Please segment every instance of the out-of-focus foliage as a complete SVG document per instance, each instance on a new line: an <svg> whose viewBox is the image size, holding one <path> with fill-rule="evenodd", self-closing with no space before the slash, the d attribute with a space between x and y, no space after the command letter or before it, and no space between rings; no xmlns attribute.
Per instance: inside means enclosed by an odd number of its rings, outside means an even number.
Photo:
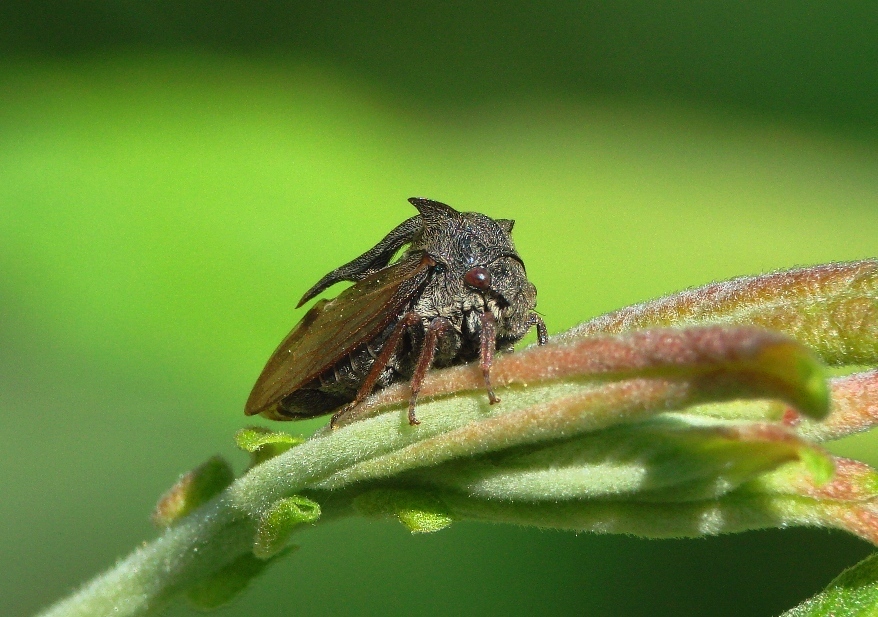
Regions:
<svg viewBox="0 0 878 617"><path fill-rule="evenodd" d="M865 617L874 614L878 595L876 591L878 575L875 568L878 557L874 555L844 572L831 582L821 593L783 614L783 617L830 617L841 615L848 617Z"/></svg>
<svg viewBox="0 0 878 617"><path fill-rule="evenodd" d="M120 50L191 49L238 53L270 52L326 62L358 78L380 83L408 102L418 102L450 112L449 105L505 99L517 106L522 99L535 96L677 98L729 109L750 109L784 118L801 118L876 134L878 86L878 12L869 0L834 2L766 0L734 3L627 0L609 3L596 0L560 0L547 4L513 3L299 2L268 0L243 3L196 0L182 4L167 1L59 0L7 0L0 8L0 50L59 56L80 53L114 53Z"/></svg>

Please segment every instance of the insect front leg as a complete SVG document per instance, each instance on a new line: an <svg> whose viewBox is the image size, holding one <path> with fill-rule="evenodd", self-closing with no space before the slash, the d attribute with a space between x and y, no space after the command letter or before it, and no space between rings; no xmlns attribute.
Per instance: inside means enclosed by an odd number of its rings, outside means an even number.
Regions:
<svg viewBox="0 0 878 617"><path fill-rule="evenodd" d="M495 317L489 310L480 315L481 328L480 335L480 367L482 372L489 398L490 405L501 401L494 393L490 378L490 371L493 361L496 342L496 328Z"/></svg>
<svg viewBox="0 0 878 617"><path fill-rule="evenodd" d="M339 419L345 416L358 406L364 399L370 395L383 371L387 366L396 350L406 329L415 326L421 326L421 319L416 313L408 312L395 325L380 354L376 359L356 394L355 398L332 416L329 427L334 429Z"/></svg>

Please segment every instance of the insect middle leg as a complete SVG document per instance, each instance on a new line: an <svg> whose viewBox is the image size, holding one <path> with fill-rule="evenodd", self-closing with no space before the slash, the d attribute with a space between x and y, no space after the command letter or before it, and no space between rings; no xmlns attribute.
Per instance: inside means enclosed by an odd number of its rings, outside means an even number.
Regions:
<svg viewBox="0 0 878 617"><path fill-rule="evenodd" d="M406 329L416 326L421 326L421 319L416 313L410 312L404 315L396 324L390 335L387 339L381 352L375 360L352 401L343 407L332 416L329 427L334 429L339 419L345 416L358 406L364 399L370 395L382 373L389 363L395 352Z"/></svg>
<svg viewBox="0 0 878 617"><path fill-rule="evenodd" d="M420 424L415 415L414 410L417 398L425 375L432 365L434 359L439 337L443 333L452 328L451 324L445 317L435 317L428 327L411 382L411 393L408 410L408 418L410 426Z"/></svg>

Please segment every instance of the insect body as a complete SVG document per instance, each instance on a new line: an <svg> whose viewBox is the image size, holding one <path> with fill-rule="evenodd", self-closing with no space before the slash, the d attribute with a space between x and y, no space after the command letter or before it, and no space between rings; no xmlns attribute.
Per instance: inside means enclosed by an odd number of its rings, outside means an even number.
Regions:
<svg viewBox="0 0 878 617"><path fill-rule="evenodd" d="M418 424L413 408L424 377L431 366L444 367L479 359L490 402L498 402L490 383L490 370L495 349L507 349L536 325L540 345L547 341L546 326L535 312L536 288L527 280L524 265L513 245L511 235L514 220L492 219L479 213L461 213L444 204L426 198L409 199L420 213L397 226L377 245L359 257L322 277L300 300L298 307L339 281L356 282L333 300L319 300L279 345L258 378L244 409L247 415L260 414L274 420L294 420L318 416L339 409L332 417L332 426L374 390L402 380L411 381L409 424ZM392 264L391 259L406 244L409 248Z"/></svg>

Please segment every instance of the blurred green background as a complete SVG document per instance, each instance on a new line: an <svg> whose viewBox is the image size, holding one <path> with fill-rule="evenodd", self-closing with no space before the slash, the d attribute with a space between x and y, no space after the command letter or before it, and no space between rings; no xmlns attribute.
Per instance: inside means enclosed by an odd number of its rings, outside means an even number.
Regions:
<svg viewBox="0 0 878 617"><path fill-rule="evenodd" d="M515 237L552 333L616 307L713 280L804 264L875 256L878 215L878 10L874 2L585 2L523 3L285 2L5 1L0 7L0 410L2 489L0 504L0 593L6 615L31 615L155 535L147 518L156 499L180 474L218 451L244 466L231 444L248 391L271 351L302 313L292 307L319 276L368 248L413 211L404 199L418 194L516 221ZM767 531L704 540L652 541L462 523L429 537L412 537L397 523L351 521L302 533L299 552L273 568L222 615L772 615L797 603L871 550L865 543L840 533L812 530ZM840 450L877 463L876 439L868 436L844 443ZM308 433L324 421L284 426ZM189 615L182 604L168 614Z"/></svg>

